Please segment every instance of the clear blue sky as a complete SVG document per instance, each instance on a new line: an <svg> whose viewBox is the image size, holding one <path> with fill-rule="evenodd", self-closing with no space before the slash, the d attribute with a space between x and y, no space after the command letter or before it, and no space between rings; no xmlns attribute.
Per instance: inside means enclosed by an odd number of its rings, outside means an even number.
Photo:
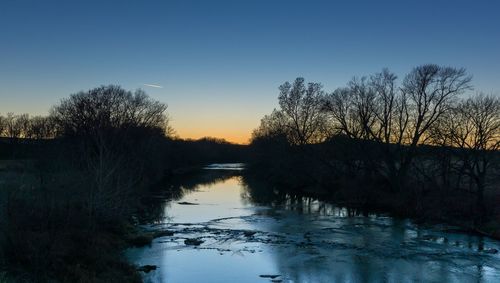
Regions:
<svg viewBox="0 0 500 283"><path fill-rule="evenodd" d="M51 105L72 93L104 84L119 84L128 89L143 88L154 98L168 103L174 126L182 137L197 137L207 135L224 137L236 141L244 141L263 115L268 113L276 106L277 86L300 75L311 81L322 82L329 91L343 85L354 75L367 75L388 66L401 77L416 64L433 63L467 68L474 76L474 85L477 90L498 94L500 89L500 1L254 1L60 1L0 0L0 113L15 112L46 114ZM164 88L154 88L143 84L159 85Z"/></svg>

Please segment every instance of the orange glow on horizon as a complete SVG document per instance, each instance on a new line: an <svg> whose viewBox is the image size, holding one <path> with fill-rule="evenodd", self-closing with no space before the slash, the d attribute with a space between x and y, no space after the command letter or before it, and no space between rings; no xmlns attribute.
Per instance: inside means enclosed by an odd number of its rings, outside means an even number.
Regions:
<svg viewBox="0 0 500 283"><path fill-rule="evenodd" d="M205 137L209 137L220 138L232 143L243 144L248 144L253 130L259 126L261 117L268 112L265 108L254 105L251 103L241 104L226 100L213 105L213 100L206 101L196 100L186 104L176 104L168 105L172 108L169 113L171 125L179 138L188 139L197 139Z"/></svg>
<svg viewBox="0 0 500 283"><path fill-rule="evenodd" d="M179 138L186 139L192 139L194 140L206 137L218 138L223 139L229 142L239 144L248 144L251 136L251 129L247 133L245 130L235 131L230 131L232 132L227 131L211 129L184 129L178 128L180 129L176 129L176 134Z"/></svg>

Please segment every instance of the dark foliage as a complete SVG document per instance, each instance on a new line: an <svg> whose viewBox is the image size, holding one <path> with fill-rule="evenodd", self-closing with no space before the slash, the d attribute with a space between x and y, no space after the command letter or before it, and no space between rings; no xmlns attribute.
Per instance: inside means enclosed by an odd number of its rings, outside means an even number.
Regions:
<svg viewBox="0 0 500 283"><path fill-rule="evenodd" d="M260 127L254 131L251 145L252 151L252 171L285 191L318 195L353 206L390 211L400 214L456 222L491 235L500 236L500 212L496 205L500 199L499 183L500 101L498 97L477 94L463 99L462 94L471 89L471 78L465 70L428 64L416 67L406 75L401 85L397 86L397 77L386 69L369 77L355 78L344 87L329 93L317 90L313 96L305 91L303 78L298 78L294 84L286 83L280 87L279 103L280 108L262 119ZM301 131L313 130L315 139L301 139ZM318 84L310 84L310 92L316 86L320 89Z"/></svg>
<svg viewBox="0 0 500 283"><path fill-rule="evenodd" d="M41 136L29 135L29 126L16 128L0 139L0 172L3 181L0 185L0 271L6 268L9 272L7 277L22 282L47 282L53 280L60 282L140 282L139 277L134 267L124 262L120 251L131 243L150 241L150 236L136 235L136 229L130 225L132 215L143 212L144 206L141 196L151 188L166 183L177 174L193 170L210 162L241 161L245 158L245 147L228 143L222 140L208 138L196 141L187 141L171 138L165 104L152 100L142 91L130 92L115 86L104 86L75 94L54 107L50 116L43 121L51 121L50 135ZM28 116L8 114L11 124L35 125L37 120Z"/></svg>

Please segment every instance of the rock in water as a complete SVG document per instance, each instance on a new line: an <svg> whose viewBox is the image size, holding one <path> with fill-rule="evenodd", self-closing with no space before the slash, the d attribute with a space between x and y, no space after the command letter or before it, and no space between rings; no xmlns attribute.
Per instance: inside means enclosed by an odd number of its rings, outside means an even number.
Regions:
<svg viewBox="0 0 500 283"><path fill-rule="evenodd" d="M157 231L154 233L153 238L157 238L167 236L173 236L174 234L174 232L173 231L165 230L163 231Z"/></svg>
<svg viewBox="0 0 500 283"><path fill-rule="evenodd" d="M187 245L191 245L198 246L204 242L205 241L195 238L190 238L192 239L187 239L183 242Z"/></svg>
<svg viewBox="0 0 500 283"><path fill-rule="evenodd" d="M259 277L263 278L267 278L274 279L280 276L281 275L259 275Z"/></svg>
<svg viewBox="0 0 500 283"><path fill-rule="evenodd" d="M183 205L199 205L197 203L185 202L178 202L178 204Z"/></svg>
<svg viewBox="0 0 500 283"><path fill-rule="evenodd" d="M155 265L145 265L140 267L136 270L141 271L147 273L148 273L153 270L156 270L157 268L157 266Z"/></svg>
<svg viewBox="0 0 500 283"><path fill-rule="evenodd" d="M244 236L249 237L253 236L253 235L257 233L254 231L244 231L243 234L244 232Z"/></svg>
<svg viewBox="0 0 500 283"><path fill-rule="evenodd" d="M498 250L493 248L491 249L486 250L483 252L487 253L492 254L497 254L498 252Z"/></svg>

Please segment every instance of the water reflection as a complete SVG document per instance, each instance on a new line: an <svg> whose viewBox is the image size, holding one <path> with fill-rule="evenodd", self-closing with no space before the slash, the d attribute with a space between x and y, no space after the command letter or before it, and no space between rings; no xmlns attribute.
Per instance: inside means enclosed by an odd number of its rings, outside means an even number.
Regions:
<svg viewBox="0 0 500 283"><path fill-rule="evenodd" d="M169 236L156 239L151 247L129 250L127 254L131 260L139 265L150 264L160 266L157 270L145 275L146 282L271 282L367 282L493 282L500 277L500 255L488 252L500 248L499 242L463 233L446 226L418 226L407 220L394 219L385 215L368 214L340 207L308 197L285 194L269 186L262 180L254 180L238 171L224 170L207 170L200 174L187 177L171 184L165 195L155 194L155 220L144 226L147 229L167 229L175 232L174 236ZM204 241L200 246L186 246L184 239L195 238ZM274 279L261 277L261 275L280 275Z"/></svg>
<svg viewBox="0 0 500 283"><path fill-rule="evenodd" d="M141 223L161 223L168 219L168 211L173 202L181 200L185 196L197 191L203 190L204 187L211 187L217 184L222 184L229 179L240 176L238 171L228 170L221 171L219 170L202 170L204 171L185 174L174 178L167 184L160 184L151 192L142 199L143 204L140 216Z"/></svg>
<svg viewBox="0 0 500 283"><path fill-rule="evenodd" d="M243 163L215 163L206 166L202 169L209 170L226 170L237 171L241 171L245 169L245 164Z"/></svg>

